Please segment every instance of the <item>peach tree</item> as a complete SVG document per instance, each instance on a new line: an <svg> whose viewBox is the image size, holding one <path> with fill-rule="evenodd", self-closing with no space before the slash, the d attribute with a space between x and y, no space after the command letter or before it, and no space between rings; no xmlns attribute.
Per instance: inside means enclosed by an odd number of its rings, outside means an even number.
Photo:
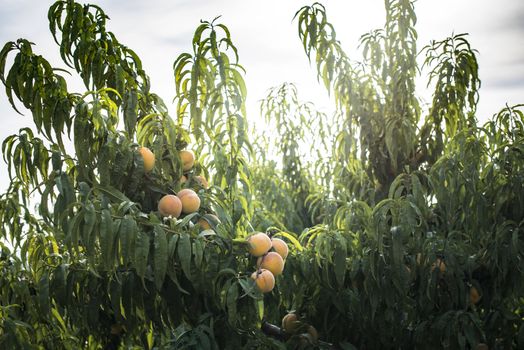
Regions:
<svg viewBox="0 0 524 350"><path fill-rule="evenodd" d="M1 147L11 182L0 198L0 347L12 349L142 348L181 349L379 349L422 348L427 349L518 348L524 346L522 305L524 237L522 229L524 207L523 172L524 116L521 105L507 106L483 126L477 126L476 113L480 83L476 54L463 34L430 43L422 51L434 91L430 107L423 109L415 91L418 52L413 0L386 0L386 26L361 36L362 62L351 59L344 51L321 3L301 8L295 16L300 41L321 82L334 98L336 111L332 118L301 101L294 85L286 83L270 90L260 109L273 134L266 136L251 132L246 113L244 71L228 28L217 19L199 24L191 41L191 52L180 54L172 64L176 95L173 113L155 92L138 56L107 29L108 17L100 7L67 0L55 2L48 11L49 27L67 70L53 67L26 38L6 43L0 53L0 78L13 109L29 111L34 124L5 139ZM193 190L199 205L189 210L158 207L164 196L180 197ZM69 92L65 73L79 74L86 91ZM278 237L290 248L266 254ZM188 150L196 156L188 163Z"/></svg>
<svg viewBox="0 0 524 350"><path fill-rule="evenodd" d="M522 206L524 195L522 184L523 105L507 106L482 126L478 126L476 115L480 84L476 54L463 34L432 42L423 48L423 69L429 69L429 84L434 90L430 106L424 110L415 92L418 53L414 1L386 1L386 25L363 35L360 41L363 56L361 61L350 58L343 49L324 6L318 3L301 8L294 16L306 56L316 69L319 82L326 87L336 103L336 112L332 119L323 117L308 104L300 101L294 88L283 86L273 89L261 107L269 114L278 139L268 140L267 145L278 144L282 150L281 169L263 156L258 157L257 168L272 174L271 178L254 184L257 193L270 186L280 190L264 197L265 207L283 209L277 218L264 224L295 233L302 251L287 263L281 289L281 303L317 328L323 340L344 349L380 349L421 348L428 349L517 348L524 345L524 327L522 321L522 261L524 244ZM305 210L312 226L283 222L281 218L293 218L298 207ZM291 143L286 140L290 132L295 132ZM294 151L301 148L308 150L301 154ZM295 164L291 173L287 164Z"/></svg>

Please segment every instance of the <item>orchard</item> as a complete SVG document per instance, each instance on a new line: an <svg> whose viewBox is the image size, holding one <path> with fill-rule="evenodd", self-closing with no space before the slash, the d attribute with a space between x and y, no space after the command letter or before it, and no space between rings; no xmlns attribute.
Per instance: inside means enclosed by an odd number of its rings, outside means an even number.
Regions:
<svg viewBox="0 0 524 350"><path fill-rule="evenodd" d="M334 117L317 111L313 104L299 100L297 88L288 82L271 89L259 106L271 135L256 131L246 113L246 81L233 34L219 18L199 23L190 41L193 49L173 59L175 107L171 112L156 93L139 57L109 30L109 18L100 7L68 0L55 2L48 11L49 27L67 71L54 68L27 38L6 43L0 53L0 79L14 111L32 116L33 125L3 140L2 153L9 170L10 186L0 197L0 349L524 349L524 105L506 106L481 126L476 115L480 83L476 53L463 33L433 42L418 49L414 0L385 0L387 19L383 28L361 36L362 58L348 57L337 37L326 7L317 3L297 9L294 20L305 57L337 105ZM422 106L415 90L415 78L421 68L429 69L433 94L430 106ZM86 91L68 91L67 74L78 74ZM421 54L425 59L423 68L416 64Z"/></svg>

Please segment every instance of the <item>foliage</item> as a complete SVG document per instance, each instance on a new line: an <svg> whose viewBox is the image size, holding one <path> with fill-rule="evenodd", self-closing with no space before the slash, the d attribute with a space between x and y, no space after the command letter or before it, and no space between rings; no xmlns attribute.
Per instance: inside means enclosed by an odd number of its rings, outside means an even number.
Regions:
<svg viewBox="0 0 524 350"><path fill-rule="evenodd" d="M242 255L244 246L231 240L243 231L236 229L239 221L249 218L249 182L246 175L246 144L242 122L243 98L240 94L243 82L238 71L232 71L227 54L220 51L212 23L204 23L197 30L194 40L202 55L213 54L207 80L218 79L217 85L205 87L211 96L209 104L218 120L206 119L207 136L213 140L209 151L214 158L214 190L206 191L193 180L196 175L203 172L203 165L196 166L185 185L181 184L182 168L178 153L191 139L182 125L183 109L179 110L178 122L172 121L162 100L150 91L149 80L138 57L105 29L107 17L99 7L59 0L49 10L50 27L65 62L80 74L88 91L83 94L69 93L64 79L44 58L33 53L32 44L26 40L7 43L1 53L1 78L13 107L17 98L32 113L37 132L46 138L42 140L27 128L3 141L3 150L13 182L1 199L3 229L9 234L4 236L2 267L6 284L2 282L2 347L16 348L37 344L45 348L116 347L120 344L150 348L154 346L189 347L200 344L223 348L265 342L254 337L228 337L258 322L256 299L240 297L242 288L252 288L245 274L248 262ZM183 185L200 190L203 210L179 220L162 220L155 209L162 194L177 192ZM216 209L222 222L215 236L201 235L191 222ZM142 158L136 149L140 146L148 146L156 156L155 171L145 174ZM62 140L64 134L73 136L73 156ZM32 193L39 193L37 212L30 207ZM16 53L11 67L6 67L7 55ZM215 337L215 323L226 327ZM226 123L217 117L227 113ZM192 69L175 63L175 68Z"/></svg>
<svg viewBox="0 0 524 350"><path fill-rule="evenodd" d="M188 116L197 142L197 152L202 155L207 155L211 158L207 163L207 167L213 171L214 182L222 189L227 189L227 193L219 194L217 198L221 202L217 208L229 209L233 235L247 223L236 226L239 221L249 221L252 215L250 174L248 164L252 150L246 134L245 108L246 88L242 74L244 69L238 63L237 48L232 44L230 32L226 26L215 22L218 18L211 22L203 22L196 30L193 39L193 54L182 53L173 64L177 94L177 113L180 126L184 118ZM205 130L205 139L201 130ZM234 61L229 55L234 54Z"/></svg>
<svg viewBox="0 0 524 350"><path fill-rule="evenodd" d="M295 16L306 56L315 64L318 78L333 96L338 110L333 118L316 111L312 104L301 102L294 85L286 83L270 90L260 109L272 136L248 133L244 73L229 29L217 19L199 24L192 39L192 53L183 53L173 63L176 111L173 119L161 98L153 92L139 57L106 29L108 17L100 7L59 0L48 10L50 29L64 62L84 80L85 93L69 93L64 72L33 52L34 44L23 38L6 44L0 53L0 77L13 108L20 111L19 104L31 112L35 129L25 128L3 141L2 150L12 183L0 199L0 347L12 349L142 348L191 349L272 349L297 348L350 349L472 349L485 342L492 350L524 347L522 300L524 288L524 168L524 105L507 106L481 127L475 117L480 82L476 57L464 33L431 43L422 50L434 92L431 107L423 111L415 94L415 77L418 73L414 6L411 0L386 0L386 25L361 37L363 62L352 61L345 53L321 3L302 7ZM255 229L286 240L292 248L274 292L262 296L249 277L256 262L247 253L245 237ZM185 188L195 189L203 202L199 211L176 219L160 217L156 207L160 198ZM278 324L291 309L319 331L321 342L306 336L268 332L268 324ZM192 171L183 172L179 150L194 149L198 159ZM152 172L146 172L138 147L150 147L157 161ZM216 214L221 223L212 223L212 230L201 231L197 223L205 214ZM476 304L470 297L472 287L482 296ZM212 186L207 189L199 176L209 179Z"/></svg>
<svg viewBox="0 0 524 350"><path fill-rule="evenodd" d="M326 115L315 110L312 104L299 101L296 86L286 83L270 90L267 97L261 104L261 112L265 118L268 129L275 133L276 141L261 135L258 139L257 158L253 166L257 168L253 173L253 182L255 190L255 195L264 205L265 211L261 216L271 216L281 227L298 233L305 227L309 227L318 222L321 214L310 205L312 195L316 194L330 183L321 180L328 177L332 170L329 154L330 148L328 133L325 129L328 125ZM274 154L281 155L281 159L273 159L269 156ZM320 142L314 143L310 141L320 137ZM281 164L281 169L278 168L277 164ZM309 149L303 145L310 145Z"/></svg>

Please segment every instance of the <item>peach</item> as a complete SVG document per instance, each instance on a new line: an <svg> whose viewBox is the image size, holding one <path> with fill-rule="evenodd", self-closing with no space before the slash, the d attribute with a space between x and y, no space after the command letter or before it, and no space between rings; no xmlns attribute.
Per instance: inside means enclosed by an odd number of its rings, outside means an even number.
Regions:
<svg viewBox="0 0 524 350"><path fill-rule="evenodd" d="M286 333L293 334L300 328L301 323L298 319L297 315L294 313L288 313L283 317L282 322L282 328Z"/></svg>
<svg viewBox="0 0 524 350"><path fill-rule="evenodd" d="M188 214L196 212L199 210L201 201L197 194L188 194L186 195L185 195L181 198L179 197L182 203L182 211L184 214Z"/></svg>
<svg viewBox="0 0 524 350"><path fill-rule="evenodd" d="M200 218L197 222L197 223L202 229L203 230L207 230L211 229L211 227L210 223L206 220L202 218Z"/></svg>
<svg viewBox="0 0 524 350"><path fill-rule="evenodd" d="M444 261L442 259L438 258L437 258L435 262L431 265L431 269L432 273L434 271L436 267L438 267L440 271L440 275L444 274L444 273L446 270L446 265Z"/></svg>
<svg viewBox="0 0 524 350"><path fill-rule="evenodd" d="M273 250L277 253L285 260L287 256L289 251L287 243L281 239L277 238L273 238L271 239L272 243L272 246Z"/></svg>
<svg viewBox="0 0 524 350"><path fill-rule="evenodd" d="M313 343L317 343L319 338L318 333L318 332L314 326L309 325L307 329L307 333L310 335L312 342Z"/></svg>
<svg viewBox="0 0 524 350"><path fill-rule="evenodd" d="M144 166L144 170L147 172L151 171L154 167L155 161L155 156L151 150L149 148L145 147L140 147L138 150L141 155L143 159Z"/></svg>
<svg viewBox="0 0 524 350"><path fill-rule="evenodd" d="M171 216L177 218L180 216L182 209L182 202L177 196L169 194L162 197L158 204L158 210L163 217Z"/></svg>
<svg viewBox="0 0 524 350"><path fill-rule="evenodd" d="M184 175L182 175L179 180L180 185L181 184L185 184L183 183L187 182L187 177Z"/></svg>
<svg viewBox="0 0 524 350"><path fill-rule="evenodd" d="M197 195L195 191L191 189L183 189L177 193L178 198L182 199L184 196L189 195Z"/></svg>
<svg viewBox="0 0 524 350"><path fill-rule="evenodd" d="M204 230L212 229L211 225L215 226L219 224L220 222L219 218L216 215L212 214L206 214L198 220L197 224Z"/></svg>
<svg viewBox="0 0 524 350"><path fill-rule="evenodd" d="M204 176L199 175L194 177L197 182L202 188L207 189L208 189L209 185L208 182Z"/></svg>
<svg viewBox="0 0 524 350"><path fill-rule="evenodd" d="M284 267L284 261L278 253L274 252L270 252L265 255L258 258L257 263L257 267L269 270L275 276L281 275L283 271Z"/></svg>
<svg viewBox="0 0 524 350"><path fill-rule="evenodd" d="M271 247L271 240L266 234L258 232L252 235L247 238L247 242L249 243L249 253L256 257L262 256L268 252Z"/></svg>
<svg viewBox="0 0 524 350"><path fill-rule="evenodd" d="M476 304L480 301L481 297L481 296L478 291L474 286L472 286L469 293L470 295L470 300L472 304Z"/></svg>
<svg viewBox="0 0 524 350"><path fill-rule="evenodd" d="M259 270L252 273L251 278L256 281L255 282L258 288L262 293L266 293L272 291L275 285L275 279L273 275L270 271L263 269Z"/></svg>
<svg viewBox="0 0 524 350"><path fill-rule="evenodd" d="M194 165L195 160L195 156L193 152L189 150L183 150L179 152L179 153L183 166L183 171L185 172L191 170Z"/></svg>

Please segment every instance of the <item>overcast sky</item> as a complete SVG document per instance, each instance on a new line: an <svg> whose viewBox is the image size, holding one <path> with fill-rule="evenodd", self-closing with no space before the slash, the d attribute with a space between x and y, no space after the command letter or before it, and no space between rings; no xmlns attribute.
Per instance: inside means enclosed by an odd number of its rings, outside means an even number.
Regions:
<svg viewBox="0 0 524 350"><path fill-rule="evenodd" d="M152 87L168 104L174 96L172 65L178 55L189 50L193 32L200 20L210 20L222 14L221 21L230 28L233 41L239 50L240 62L246 70L246 81L248 89L248 112L250 118L258 118L258 100L264 97L268 88L286 82L293 82L297 85L301 99L314 102L321 111L330 112L332 105L324 89L317 81L314 67L309 65L298 37L296 23L291 20L299 8L314 1L278 0L253 1L247 0L94 0L90 2L100 5L111 18L108 27L122 43L135 50L142 60L145 70L151 76ZM419 50L433 39L440 40L454 33L470 32L469 41L479 52L478 58L482 83L477 119L485 121L507 103L511 105L524 102L524 1L520 0L426 0L415 3L418 20L416 28L419 34ZM64 67L59 58L58 48L48 31L47 10L54 1L44 0L0 0L0 44L23 37L35 43L35 52L44 56L55 66ZM352 58L361 59L356 50L360 35L372 29L381 28L385 20L384 0L330 0L322 2L326 7L329 20L333 23L340 41ZM0 114L2 121L0 140L32 122L30 115L18 116L9 106L2 86L0 90ZM0 167L0 190L4 190L7 182L6 167L2 160ZM420 95L429 101L432 93L425 90L424 75L419 81ZM70 86L70 91L83 91L83 87L75 80Z"/></svg>

